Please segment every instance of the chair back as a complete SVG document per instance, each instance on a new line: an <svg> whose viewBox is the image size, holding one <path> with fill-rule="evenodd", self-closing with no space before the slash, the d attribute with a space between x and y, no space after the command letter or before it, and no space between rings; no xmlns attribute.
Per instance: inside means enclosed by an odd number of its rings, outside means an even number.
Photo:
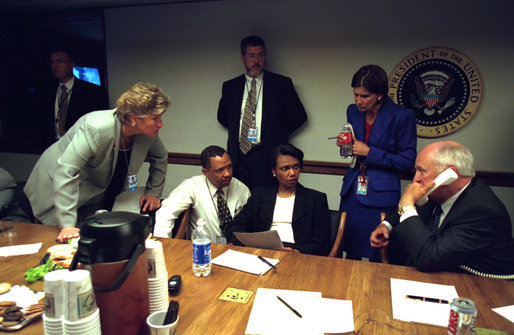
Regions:
<svg viewBox="0 0 514 335"><path fill-rule="evenodd" d="M35 223L35 218L33 214L32 208L29 200L25 194L23 190L24 186L25 186L26 182L22 181L24 182L17 182L17 187L15 191L15 196L14 196L18 206L25 216L27 216L28 222Z"/></svg>
<svg viewBox="0 0 514 335"><path fill-rule="evenodd" d="M342 257L342 241L345 227L347 212L341 212L333 210L330 210L331 222L331 235L332 249L328 256L329 257Z"/></svg>
<svg viewBox="0 0 514 335"><path fill-rule="evenodd" d="M389 264L388 254L387 250L387 246L385 247L380 248L380 251L382 263ZM385 219L386 215L386 213L385 212L381 212L380 215L380 219L379 224Z"/></svg>
<svg viewBox="0 0 514 335"><path fill-rule="evenodd" d="M188 228L191 210L191 206L189 206L186 210L182 212L176 220L175 223L174 227L172 231L172 238L183 239L189 239L188 232Z"/></svg>

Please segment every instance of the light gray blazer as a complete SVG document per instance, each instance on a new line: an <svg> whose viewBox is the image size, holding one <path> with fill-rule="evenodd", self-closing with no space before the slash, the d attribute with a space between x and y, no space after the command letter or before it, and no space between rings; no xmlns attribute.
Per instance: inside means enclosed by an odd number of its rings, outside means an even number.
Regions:
<svg viewBox="0 0 514 335"><path fill-rule="evenodd" d="M77 209L86 204L99 202L111 180L118 157L121 132L121 124L113 109L88 113L82 117L67 132L62 138L47 149L42 155L36 164L26 184L24 191L29 199L35 216L43 223L49 225L56 225L61 228L75 226L77 222ZM167 150L158 136L152 138L144 135L136 135L133 142L128 173L135 174L139 169L147 156L150 162L149 175L146 185L145 195L161 197L167 169Z"/></svg>

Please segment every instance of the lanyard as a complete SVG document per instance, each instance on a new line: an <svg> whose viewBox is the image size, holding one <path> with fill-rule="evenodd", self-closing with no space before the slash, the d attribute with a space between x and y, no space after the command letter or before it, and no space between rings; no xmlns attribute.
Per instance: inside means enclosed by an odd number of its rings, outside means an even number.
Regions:
<svg viewBox="0 0 514 335"><path fill-rule="evenodd" d="M219 212L217 207L214 201L214 198L210 189L209 184L207 180L207 177L205 177L205 182L209 192L211 199L212 202L216 212L216 213L219 218ZM227 208L229 205L228 206L229 195L229 187L227 187L227 194L226 198ZM220 196L219 194L218 196Z"/></svg>

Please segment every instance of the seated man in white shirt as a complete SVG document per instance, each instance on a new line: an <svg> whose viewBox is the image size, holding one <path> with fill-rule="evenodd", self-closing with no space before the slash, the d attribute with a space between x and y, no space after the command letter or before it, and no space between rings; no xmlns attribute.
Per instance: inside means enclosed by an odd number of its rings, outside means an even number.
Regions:
<svg viewBox="0 0 514 335"><path fill-rule="evenodd" d="M185 180L176 188L169 195L162 203L161 208L157 211L154 232L155 237L170 237L176 220L180 214L190 206L192 207L188 229L190 237L196 227L196 223L200 217L206 220L206 227L213 243L226 243L223 235L225 228L246 203L250 195L249 189L241 182L232 176L232 162L226 150L218 146L209 146L201 152L202 174ZM228 207L229 213L223 213L224 203ZM221 196L218 190L223 191Z"/></svg>

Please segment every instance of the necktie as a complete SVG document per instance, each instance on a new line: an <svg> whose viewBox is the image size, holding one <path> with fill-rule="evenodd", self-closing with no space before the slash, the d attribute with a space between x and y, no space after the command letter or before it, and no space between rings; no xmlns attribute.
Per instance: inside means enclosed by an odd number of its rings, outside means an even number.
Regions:
<svg viewBox="0 0 514 335"><path fill-rule="evenodd" d="M435 234L437 232L439 225L440 218L442 213L442 209L440 205L437 205L434 211L427 224L427 229L431 232Z"/></svg>
<svg viewBox="0 0 514 335"><path fill-rule="evenodd" d="M68 104L68 97L69 93L65 85L60 85L61 89L58 106L59 107L58 114L58 132L59 136L63 136L65 132L65 127L66 115Z"/></svg>
<svg viewBox="0 0 514 335"><path fill-rule="evenodd" d="M250 128L255 128L256 126L254 114L255 114L256 104L256 80L252 79L250 92L249 92L244 110L242 122L240 136L240 149L245 155L251 149L252 145L248 138L248 133Z"/></svg>
<svg viewBox="0 0 514 335"><path fill-rule="evenodd" d="M220 224L220 228L223 233L224 233L227 227L232 221L232 217L226 202L223 196L224 194L221 188L216 191L217 198L218 216Z"/></svg>

